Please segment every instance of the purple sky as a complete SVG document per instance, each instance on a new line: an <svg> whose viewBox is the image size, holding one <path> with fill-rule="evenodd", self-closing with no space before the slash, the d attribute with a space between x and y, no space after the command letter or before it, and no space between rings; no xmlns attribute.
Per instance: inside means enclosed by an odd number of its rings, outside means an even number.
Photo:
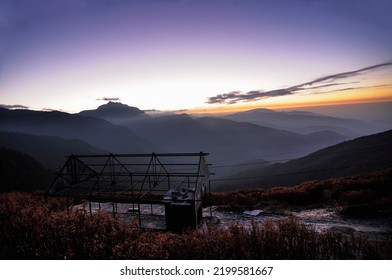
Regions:
<svg viewBox="0 0 392 280"><path fill-rule="evenodd" d="M235 103L263 107L270 105L335 100L363 100L371 98L373 90L377 90L376 98L392 99L392 31L392 1L386 0L273 0L220 0L32 0L0 0L0 104L11 105L23 105L33 109L43 109L48 108L73 112L96 107L102 104L107 97L144 109L174 110L187 109L207 109L222 106L236 106L226 104L210 102L215 98L235 91L240 95ZM322 78L363 69L380 64L384 66L333 81L334 86L323 83L313 84L314 88L276 96L257 95L255 99L249 100L248 92L279 93Z"/></svg>

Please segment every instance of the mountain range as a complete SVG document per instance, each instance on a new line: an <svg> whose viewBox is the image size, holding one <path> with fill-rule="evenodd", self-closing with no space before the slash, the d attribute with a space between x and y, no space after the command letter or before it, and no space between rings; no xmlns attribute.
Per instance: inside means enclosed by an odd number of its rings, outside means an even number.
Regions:
<svg viewBox="0 0 392 280"><path fill-rule="evenodd" d="M275 186L291 186L305 181L326 179L359 174L378 170L387 169L392 167L392 130L358 138L325 148L300 158L291 160L284 163L275 163L267 166L255 168L250 168L245 171L237 173L220 180L218 179L215 184L215 190L223 191L254 188L267 188Z"/></svg>
<svg viewBox="0 0 392 280"><path fill-rule="evenodd" d="M84 141L77 139L67 139L56 136L44 136L15 132L0 132L0 147L4 147L8 149L16 150L24 154L31 156L47 169L55 169L63 165L66 157L72 154L108 154L108 151L94 147Z"/></svg>
<svg viewBox="0 0 392 280"><path fill-rule="evenodd" d="M8 110L0 107L0 130L5 131L18 132L36 135L55 136L61 137L67 139L80 139L98 148L110 151L114 153L120 153L149 152L156 148L151 142L135 134L127 128L113 124L103 119L99 118L82 116L77 114L71 114L55 111L48 112L25 110Z"/></svg>
<svg viewBox="0 0 392 280"><path fill-rule="evenodd" d="M221 178L240 171L249 172L247 165L262 162L258 167L272 168L268 162L285 161L289 159L301 157L316 151L351 139L368 131L380 129L375 127L369 128L365 121L337 118L306 112L279 112L262 109L222 116L195 116L184 114L151 115L137 108L114 102L110 102L95 109L73 114L55 111L47 112L41 111L0 109L0 147L17 150L35 158L45 167L54 170L64 162L64 156L71 154L129 153L173 152L197 152L201 151L211 153L206 160L214 165L227 165L228 168L215 169L216 174L215 178ZM288 128L282 130L283 125Z"/></svg>
<svg viewBox="0 0 392 280"><path fill-rule="evenodd" d="M257 109L223 116L224 118L236 121L243 121L252 123L277 129L287 130L302 133L311 133L324 130L328 130L352 138L372 134L392 128L387 123L380 121L368 121L352 119L334 117L303 111L286 111L279 112L267 109Z"/></svg>
<svg viewBox="0 0 392 280"><path fill-rule="evenodd" d="M225 162L238 163L250 158L275 160L284 158L301 156L321 148L350 138L332 131L322 130L308 134L304 134L272 128L242 121L235 121L220 117L197 117L184 114L177 114L152 117L150 115L141 113L133 107L129 107L129 111L126 115L124 104L111 102L100 107L96 110L82 111L79 115L98 117L126 127L143 138L153 142L160 147L164 147L165 151L173 152L206 151L210 153L209 160L213 162ZM108 118L107 111L112 112Z"/></svg>

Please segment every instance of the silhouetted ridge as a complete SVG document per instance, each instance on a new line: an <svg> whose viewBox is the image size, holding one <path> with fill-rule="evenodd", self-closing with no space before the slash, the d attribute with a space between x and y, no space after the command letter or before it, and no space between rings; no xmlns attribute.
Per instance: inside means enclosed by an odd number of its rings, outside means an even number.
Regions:
<svg viewBox="0 0 392 280"><path fill-rule="evenodd" d="M298 133L308 134L314 132L325 130L333 131L336 133L347 136L351 138L367 135L390 129L391 127L381 123L375 124L361 120L341 118L334 117L303 111L275 111L267 109L255 109L252 110L230 114L222 117L224 118L236 121L243 121L274 128L287 130Z"/></svg>
<svg viewBox="0 0 392 280"><path fill-rule="evenodd" d="M68 139L79 139L85 141L98 148L116 153L127 153L150 152L156 148L156 146L135 134L129 129L125 127L113 124L105 120L98 118L60 112L55 111L49 112L22 110L10 110L2 109L0 112L0 130L7 131L49 136L57 136Z"/></svg>
<svg viewBox="0 0 392 280"><path fill-rule="evenodd" d="M66 139L55 136L40 136L23 133L7 132L0 132L0 147L16 150L34 158L47 168L54 170L64 164L65 157L71 154L97 154L110 153L107 151L96 148L81 140L75 139Z"/></svg>
<svg viewBox="0 0 392 280"><path fill-rule="evenodd" d="M123 104L119 102L109 102L109 103L99 106L97 109L93 110L86 110L79 113L80 115L85 116L90 116L102 118L106 119L119 118L130 118L144 116L145 114L144 112L136 107L132 107L125 104Z"/></svg>
<svg viewBox="0 0 392 280"><path fill-rule="evenodd" d="M268 160L276 160L302 156L321 148L349 139L336 133L322 132L312 135L306 135L290 131L263 126L248 122L235 121L216 117L204 117L200 118L192 117L186 114L180 114L152 117L142 114L138 117L93 117L80 114L70 114L59 112L40 112L24 110L3 110L0 114L0 130L47 136L56 136L68 139L79 139L99 149L114 153L145 153L162 151L169 152L183 152L206 151L210 153L209 162L223 162L227 164L232 164L263 159ZM100 108L112 108L117 107L129 110L129 106L116 103L109 103ZM221 172L216 176L224 176L228 174L226 169L225 173Z"/></svg>
<svg viewBox="0 0 392 280"><path fill-rule="evenodd" d="M43 166L30 156L11 149L0 148L0 173L1 183L0 192L19 191L28 191L36 189L42 189L46 188L48 181L47 172Z"/></svg>
<svg viewBox="0 0 392 280"><path fill-rule="evenodd" d="M291 186L305 181L325 179L353 175L385 169L392 167L392 130L343 142L339 144L326 148L320 150L301 158L291 160L285 163L276 163L264 168L251 169L231 176L220 182L216 181L219 190L229 190L245 188L281 186Z"/></svg>

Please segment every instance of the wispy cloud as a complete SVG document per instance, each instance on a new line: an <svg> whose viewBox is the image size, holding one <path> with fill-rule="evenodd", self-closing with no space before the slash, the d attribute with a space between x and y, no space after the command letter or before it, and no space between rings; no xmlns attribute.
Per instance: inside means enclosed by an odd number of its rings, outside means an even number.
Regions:
<svg viewBox="0 0 392 280"><path fill-rule="evenodd" d="M211 104L221 103L228 104L234 104L240 102L248 102L273 97L284 96L289 95L298 94L304 91L320 89L348 84L347 82L340 82L342 80L358 76L377 69L390 67L392 66L392 62L388 62L386 63L378 64L352 71L344 72L325 76L300 84L289 87L267 91L259 90L253 90L248 92L234 91L213 96L207 99L206 103ZM344 90L353 89L357 87L352 87L351 88L347 88ZM349 84L357 83L355 81ZM342 89L335 91L343 91Z"/></svg>
<svg viewBox="0 0 392 280"><path fill-rule="evenodd" d="M117 97L104 97L100 98L97 98L96 101L120 101L121 99Z"/></svg>
<svg viewBox="0 0 392 280"><path fill-rule="evenodd" d="M362 68L358 70L346 72L325 76L306 83L296 86L299 87L306 86L310 86L316 83L319 83L327 81L334 81L342 79L344 79L356 76L374 70L381 68L390 67L392 66L392 62L388 62L386 63L385 63L374 65L368 67Z"/></svg>
<svg viewBox="0 0 392 280"><path fill-rule="evenodd" d="M0 104L1 109L2 108L9 109L29 109L29 107L28 106L20 105L14 105Z"/></svg>
<svg viewBox="0 0 392 280"><path fill-rule="evenodd" d="M342 88L330 91L326 91L322 93L324 93L339 92L352 90L357 89L370 89L386 87L392 87L392 84L385 84L381 85L370 86L356 87L350 87Z"/></svg>

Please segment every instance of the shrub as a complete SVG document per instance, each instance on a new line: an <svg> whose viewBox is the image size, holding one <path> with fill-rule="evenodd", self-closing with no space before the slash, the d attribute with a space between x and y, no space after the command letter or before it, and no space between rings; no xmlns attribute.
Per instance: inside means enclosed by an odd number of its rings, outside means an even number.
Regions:
<svg viewBox="0 0 392 280"><path fill-rule="evenodd" d="M356 176L331 179L323 181L309 181L293 187L277 187L269 189L263 189L243 190L235 192L219 193L212 193L211 197L208 203L212 205L224 205L237 208L252 208L254 209L262 207L276 211L282 210L315 207L336 207L342 210L339 214L361 218L375 217L379 216L390 217L392 213L392 194L392 169Z"/></svg>
<svg viewBox="0 0 392 280"><path fill-rule="evenodd" d="M332 230L319 233L294 219L287 219L279 221L267 221L261 224L253 223L249 228L237 223L226 228L211 229L205 233L195 230L179 234L135 229L106 213L100 212L91 215L82 210L74 210L67 208L64 200L51 199L47 202L40 197L29 194L9 193L0 195L0 259L7 259L346 259L365 258L376 259L380 258L391 259L392 241L371 241L361 237L347 236Z"/></svg>

